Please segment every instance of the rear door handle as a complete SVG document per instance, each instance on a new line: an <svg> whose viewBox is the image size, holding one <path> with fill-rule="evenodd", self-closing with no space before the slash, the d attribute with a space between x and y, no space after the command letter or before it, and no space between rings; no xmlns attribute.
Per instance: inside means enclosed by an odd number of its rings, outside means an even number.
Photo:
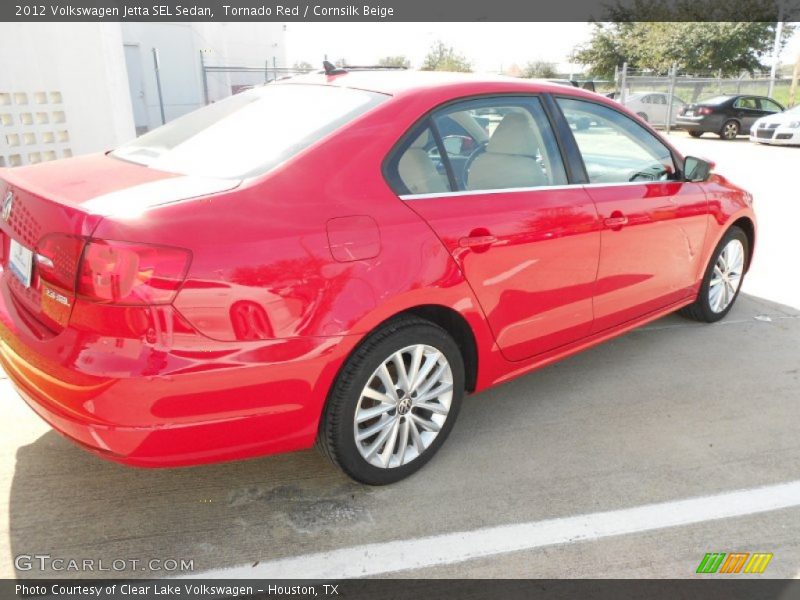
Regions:
<svg viewBox="0 0 800 600"><path fill-rule="evenodd" d="M628 224L628 218L623 215L616 215L611 217L604 219L605 226L611 229L619 229L624 226Z"/></svg>
<svg viewBox="0 0 800 600"><path fill-rule="evenodd" d="M464 248L487 247L497 242L498 240L496 236L490 235L482 235L480 236L472 236L464 237L459 240L459 246Z"/></svg>

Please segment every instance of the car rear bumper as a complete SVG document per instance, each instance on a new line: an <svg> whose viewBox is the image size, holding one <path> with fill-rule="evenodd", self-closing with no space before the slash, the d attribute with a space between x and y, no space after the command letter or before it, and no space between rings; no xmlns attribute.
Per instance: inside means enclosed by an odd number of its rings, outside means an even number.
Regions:
<svg viewBox="0 0 800 600"><path fill-rule="evenodd" d="M109 370L110 358L120 345L120 339L87 337L69 327L55 338L45 341L29 336L9 300L7 287L0 296L0 364L18 391L35 412L60 433L86 449L105 458L130 465L154 467L190 465L279 453L310 447L315 441L318 422L329 386L349 350L349 338L329 337L226 343L207 340L206 350L194 352L201 357L186 361L187 349L135 349L146 365L146 371ZM77 350L63 353L64 348Z"/></svg>
<svg viewBox="0 0 800 600"><path fill-rule="evenodd" d="M675 123L676 127L689 130L698 130L703 129L703 124L702 120L695 120L684 118L677 118Z"/></svg>

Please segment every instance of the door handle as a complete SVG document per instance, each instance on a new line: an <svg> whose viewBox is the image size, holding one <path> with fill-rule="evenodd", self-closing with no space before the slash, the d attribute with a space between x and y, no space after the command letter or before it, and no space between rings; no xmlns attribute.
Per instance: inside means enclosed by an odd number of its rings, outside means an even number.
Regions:
<svg viewBox="0 0 800 600"><path fill-rule="evenodd" d="M498 241L497 237L492 235L479 235L477 236L472 236L464 237L459 240L459 246L463 248L487 248Z"/></svg>
<svg viewBox="0 0 800 600"><path fill-rule="evenodd" d="M620 213L615 212L612 216L604 219L604 223L607 228L614 230L619 230L624 226L628 224L628 218Z"/></svg>

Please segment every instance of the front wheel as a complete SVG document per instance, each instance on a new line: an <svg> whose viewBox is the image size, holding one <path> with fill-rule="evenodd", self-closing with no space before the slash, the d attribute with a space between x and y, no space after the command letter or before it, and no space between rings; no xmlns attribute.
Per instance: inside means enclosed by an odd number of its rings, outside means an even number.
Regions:
<svg viewBox="0 0 800 600"><path fill-rule="evenodd" d="M320 425L317 445L331 461L356 481L372 485L382 485L399 481L421 468L440 448L454 425L465 389L465 376L462 356L455 342L445 330L426 320L410 317L393 321L369 336L348 360L342 369L330 393Z"/></svg>
<svg viewBox="0 0 800 600"><path fill-rule="evenodd" d="M730 311L739 293L746 268L749 249L748 238L741 228L734 226L728 230L716 248L703 278L697 300L692 304L680 310L680 314L691 319L704 322L714 322L720 320Z"/></svg>
<svg viewBox="0 0 800 600"><path fill-rule="evenodd" d="M646 113L642 112L637 112L639 113L636 113L639 118L646 122L648 122L648 116Z"/></svg>
<svg viewBox="0 0 800 600"><path fill-rule="evenodd" d="M703 134L703 132L701 131L688 131L689 135L694 138L700 138Z"/></svg>
<svg viewBox="0 0 800 600"><path fill-rule="evenodd" d="M734 120L730 120L725 122L720 132L720 138L727 140L734 140L738 136L740 129L739 123Z"/></svg>

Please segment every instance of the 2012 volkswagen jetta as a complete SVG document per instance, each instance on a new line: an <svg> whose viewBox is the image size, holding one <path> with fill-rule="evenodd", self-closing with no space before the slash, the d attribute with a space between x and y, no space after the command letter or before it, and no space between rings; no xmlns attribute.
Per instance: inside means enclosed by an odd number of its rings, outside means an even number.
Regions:
<svg viewBox="0 0 800 600"><path fill-rule="evenodd" d="M357 481L378 485L396 481L419 469L442 445L454 424L465 392L476 392L548 364L676 310L701 322L721 319L732 307L751 259L756 226L750 195L711 171L710 163L682 155L623 107L594 93L542 82L431 73L354 71L302 76L250 90L187 115L107 153L0 171L2 275L0 279L0 360L25 401L54 428L84 448L109 459L140 466L187 465L291 451L318 444L331 460Z"/></svg>

